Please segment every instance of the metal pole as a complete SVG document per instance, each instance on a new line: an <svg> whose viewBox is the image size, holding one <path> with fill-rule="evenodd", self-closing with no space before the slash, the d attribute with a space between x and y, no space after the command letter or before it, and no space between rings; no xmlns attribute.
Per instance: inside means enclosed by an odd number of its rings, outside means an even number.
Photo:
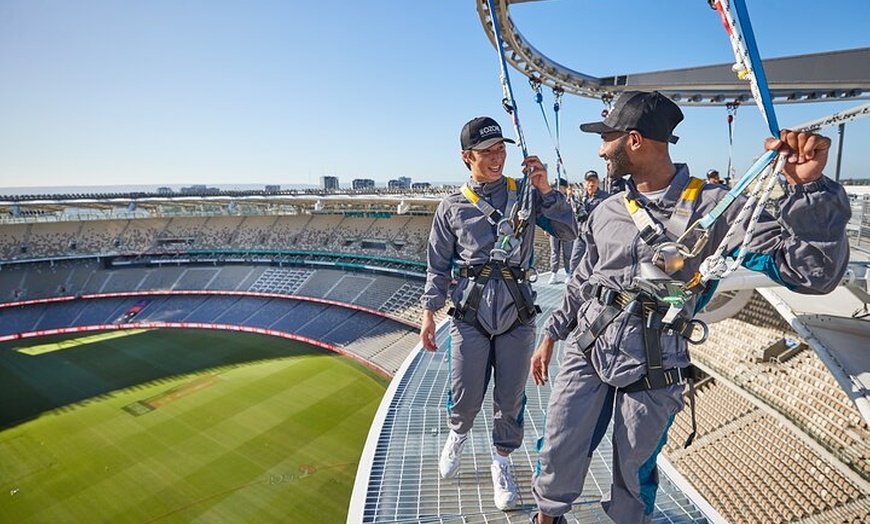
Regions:
<svg viewBox="0 0 870 524"><path fill-rule="evenodd" d="M840 123L838 126L838 148L836 162L835 181L838 182L840 181L841 160L842 155L845 125L845 123Z"/></svg>

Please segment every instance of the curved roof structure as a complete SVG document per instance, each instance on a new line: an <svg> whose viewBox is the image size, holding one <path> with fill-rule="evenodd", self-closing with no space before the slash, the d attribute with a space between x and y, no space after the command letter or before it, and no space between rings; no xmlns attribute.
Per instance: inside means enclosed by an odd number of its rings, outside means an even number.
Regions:
<svg viewBox="0 0 870 524"><path fill-rule="evenodd" d="M511 4L530 2L540 0L494 0L495 12L490 12L488 0L477 0L477 9L483 27L495 47L492 18L497 17L505 47L504 51L507 62L525 76L537 79L543 84L572 94L594 98L605 98L627 90L658 90L682 105L702 106L744 102L752 98L748 83L739 80L731 68L732 63L650 72L618 72L601 77L579 72L549 58L535 48L521 32L510 16L509 8ZM769 59L763 61L773 103L819 102L840 99L870 99L870 48L854 49Z"/></svg>

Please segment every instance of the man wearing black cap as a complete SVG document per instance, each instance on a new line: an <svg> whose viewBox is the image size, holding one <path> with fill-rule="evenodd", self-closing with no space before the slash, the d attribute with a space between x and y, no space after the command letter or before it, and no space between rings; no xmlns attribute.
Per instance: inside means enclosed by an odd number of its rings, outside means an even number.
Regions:
<svg viewBox="0 0 870 524"><path fill-rule="evenodd" d="M455 276L457 282L452 289L450 366L451 374L447 424L450 430L439 461L439 470L443 478L451 478L459 474L461 454L476 416L480 410L490 377L494 377L492 433L494 451L491 469L496 507L503 510L515 507L518 493L509 468L509 454L521 445L523 437L524 386L528 378L530 357L535 343L535 294L530 285L536 272L530 267L535 222L557 237L568 240L576 237L576 228L570 206L562 193L549 187L546 169L537 157L529 156L522 162L527 182L534 186L525 227L512 220L514 205L522 206L521 183L502 174L507 155L505 144L515 142L503 136L501 128L493 118L479 117L468 122L460 133L461 157L471 175L462 189L443 199L436 210L429 238L427 280L421 299L423 311L420 336L423 347L431 352L436 350L434 313L445 305L451 281ZM468 467L468 473L476 476L476 470Z"/></svg>
<svg viewBox="0 0 870 524"><path fill-rule="evenodd" d="M530 362L536 384L547 383L555 341L565 339L564 352L549 401L544 443L540 453L540 471L531 489L540 510L533 520L539 523L564 522L563 516L582 491L592 454L612 420L613 465L611 490L602 499L603 510L617 524L650 524L658 485L656 460L675 416L683 407L684 378L691 375L686 337L693 337L694 315L713 290L691 285L703 260L715 253L731 224L735 223L745 198L741 197L709 228L710 238L697 257L660 259L659 255L696 220L710 211L728 193L726 188L691 178L686 165L672 163L668 149L678 139L671 133L683 117L679 107L661 93L623 92L604 121L581 125L581 130L601 135L600 155L605 161L610 179L630 175L625 193L603 201L590 215L582 234L588 249L568 283L562 304L545 323L545 334ZM841 186L822 174L831 141L821 135L784 130L778 139L768 138L764 146L788 156L783 173L788 182L777 219L764 212L746 249L745 266L765 273L791 290L809 294L829 293L839 282L848 264L849 245L844 231L850 215L849 201ZM743 241L746 224L742 222L726 247L732 254ZM685 242L694 246L695 234Z"/></svg>
<svg viewBox="0 0 870 524"><path fill-rule="evenodd" d="M719 172L715 169L709 169L706 175L707 183L712 184L717 184L727 186L723 181L720 176Z"/></svg>
<svg viewBox="0 0 870 524"><path fill-rule="evenodd" d="M586 250L586 245L583 235L584 226L589 215L595 207L608 197L609 193L600 189L600 183L598 173L593 170L588 170L584 176L584 189L574 205L575 215L578 222L578 237L574 242L571 257L570 267L575 269Z"/></svg>

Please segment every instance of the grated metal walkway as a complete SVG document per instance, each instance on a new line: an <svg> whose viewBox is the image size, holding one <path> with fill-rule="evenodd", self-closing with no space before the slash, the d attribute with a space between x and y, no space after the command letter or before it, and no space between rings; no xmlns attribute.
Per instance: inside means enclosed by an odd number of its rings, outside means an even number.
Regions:
<svg viewBox="0 0 870 524"><path fill-rule="evenodd" d="M374 422L361 460L347 522L360 523L527 523L535 508L530 488L537 458L536 443L543 433L544 416L551 386L536 387L530 378L527 388L526 434L523 447L514 452L511 457L516 483L520 490L520 508L514 511L503 512L494 508L490 466L492 460L491 433L491 387L465 447L460 473L454 479L442 480L438 472L438 458L447 434L445 409L449 373L447 356L449 324L445 321L437 330L438 352L430 353L416 348L394 378ZM611 523L598 502L603 492L610 488L611 441L606 437L596 451L582 495L567 518L569 523ZM710 519L660 470L661 482L653 524L708 523L719 519ZM537 319L541 325L560 301L565 285L561 283L551 285L540 283L535 285L543 312ZM555 374L563 352L559 343L552 363L551 376Z"/></svg>

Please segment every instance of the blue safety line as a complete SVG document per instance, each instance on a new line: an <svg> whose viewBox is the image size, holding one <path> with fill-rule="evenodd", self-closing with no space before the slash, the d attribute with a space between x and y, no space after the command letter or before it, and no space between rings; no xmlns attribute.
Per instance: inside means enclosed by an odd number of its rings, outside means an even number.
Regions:
<svg viewBox="0 0 870 524"><path fill-rule="evenodd" d="M766 114L767 121L770 132L775 137L779 137L779 128L763 66L760 56L748 13L744 0L732 0L736 16L740 24L742 35L744 37L749 58L753 71L762 105Z"/></svg>
<svg viewBox="0 0 870 524"><path fill-rule="evenodd" d="M507 100L511 107L513 124L524 159L528 156L527 148L520 124L517 110L517 106L510 81L506 59L504 53L504 45L497 18L494 0L488 0L494 35L495 35L501 71L501 77Z"/></svg>
<svg viewBox="0 0 870 524"><path fill-rule="evenodd" d="M779 129L769 89L746 6L744 0L732 0L731 4L740 27L741 34L745 42L749 60L756 83L757 90L760 97L764 115L767 121L771 134L775 137L779 138ZM752 181L756 179L775 158L779 152L768 149L739 180L723 199L719 201L715 207L698 222L702 228L707 229L715 222Z"/></svg>

